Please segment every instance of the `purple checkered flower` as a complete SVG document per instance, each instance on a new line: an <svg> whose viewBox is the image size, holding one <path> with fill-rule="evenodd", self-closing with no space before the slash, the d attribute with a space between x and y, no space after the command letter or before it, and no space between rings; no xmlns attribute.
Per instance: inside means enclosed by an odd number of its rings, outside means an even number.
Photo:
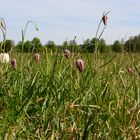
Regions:
<svg viewBox="0 0 140 140"><path fill-rule="evenodd" d="M41 56L37 53L35 53L34 56L36 63L39 63L40 57Z"/></svg>
<svg viewBox="0 0 140 140"><path fill-rule="evenodd" d="M16 69L17 65L16 59L14 57L11 61L11 63L14 69Z"/></svg>
<svg viewBox="0 0 140 140"><path fill-rule="evenodd" d="M79 72L83 72L85 68L84 61L82 59L78 59L76 62L76 65L79 71Z"/></svg>

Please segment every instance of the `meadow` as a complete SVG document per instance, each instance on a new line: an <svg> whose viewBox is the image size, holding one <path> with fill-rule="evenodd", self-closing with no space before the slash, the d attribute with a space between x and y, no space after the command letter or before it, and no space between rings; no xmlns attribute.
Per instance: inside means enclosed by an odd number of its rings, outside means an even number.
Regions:
<svg viewBox="0 0 140 140"><path fill-rule="evenodd" d="M6 56L10 58L11 63L7 60L8 63L0 63L0 139L9 140L58 140L122 140L131 140L140 139L140 66L139 62L140 58L139 53L132 53L123 51L119 53L108 52L106 53L100 53L98 50L100 47L99 41L106 27L109 12L103 14L98 26L96 34L97 41L95 41L95 53L79 52L69 52L69 49L64 53L63 51L56 48L56 51L52 53L46 49L42 52L34 54L33 52L28 53L24 53L25 37L26 30L29 23L33 23L37 29L36 24L32 21L28 21L25 26L24 30L22 30L21 52L15 51L12 47ZM1 18L0 28L3 35L3 43L0 45L3 52L5 52L6 42L6 22ZM99 35L99 30L103 22L103 28ZM6 54L1 53L0 58L1 62L1 56ZM65 54L67 52L67 58Z"/></svg>
<svg viewBox="0 0 140 140"><path fill-rule="evenodd" d="M79 53L72 53L70 57L66 58L62 53L54 53L52 54L46 51L44 54L40 54L40 59L37 64L32 53L23 54L15 52L10 53L11 58L16 58L17 62L17 66L14 70L11 64L1 64L0 69L0 139L33 139L68 140L112 140L120 139L129 140L140 139L140 81L139 77L140 65L139 61L140 57L138 53L116 53L118 54L110 53L102 53L95 57L95 54ZM80 72L76 66L76 61L79 57L84 61L85 65L84 71ZM129 70L131 67L132 71Z"/></svg>

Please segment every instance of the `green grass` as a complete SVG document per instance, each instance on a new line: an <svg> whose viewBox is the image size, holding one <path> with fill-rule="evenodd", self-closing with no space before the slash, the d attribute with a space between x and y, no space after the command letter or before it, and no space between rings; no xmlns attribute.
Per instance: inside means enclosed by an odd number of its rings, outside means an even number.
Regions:
<svg viewBox="0 0 140 140"><path fill-rule="evenodd" d="M140 58L139 54L131 54L132 58L128 53L121 53L116 55L112 53L110 54L99 54L98 58L95 62L95 56L92 54L73 54L68 60L61 54L54 54L52 55L48 53L41 55L40 63L35 63L34 59L32 54L23 54L15 53L10 56L17 58L17 70L13 69L10 64L6 65L1 65L0 70L0 139L6 138L6 137L18 139L43 139L41 140L49 139L66 140L71 139L78 140L107 139L105 140L122 139L140 139L140 82L138 70L140 70L140 66L139 62ZM82 58L85 62L85 69L81 74L76 67L75 63L78 58ZM137 70L131 75L127 70L128 66L134 68L136 65Z"/></svg>

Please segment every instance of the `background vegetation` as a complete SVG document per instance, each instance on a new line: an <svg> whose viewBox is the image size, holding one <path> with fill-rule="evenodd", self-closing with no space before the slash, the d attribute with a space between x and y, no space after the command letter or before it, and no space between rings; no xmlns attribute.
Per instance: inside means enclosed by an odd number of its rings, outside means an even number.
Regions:
<svg viewBox="0 0 140 140"><path fill-rule="evenodd" d="M29 40L25 41L24 46L24 48L22 45L22 41L20 41L20 42L16 44L15 45L13 40L6 40L5 47L5 52L8 52L13 47L15 51L22 52L22 47L23 49L23 52L42 52L47 49L48 51L52 52L56 52L57 48L61 52L65 49L67 48L68 49L72 52L83 52L94 53L95 51L95 46L98 45L98 49L101 53L104 52L111 52L109 51L116 52L140 52L140 35L136 35L138 36L130 37L128 40L124 42L123 39L121 41L117 40L112 44L106 44L105 40L101 38L101 39L94 38L90 39L86 39L83 43L84 44L78 44L76 41L76 36L73 40L67 41L67 40L62 43L61 45L57 45L54 41L49 41L45 44L44 45L42 44L40 39L36 37L34 37L31 41ZM0 45L0 51L4 50L4 45ZM4 42L2 41L0 44L1 44ZM98 44L95 43L99 42L98 43Z"/></svg>

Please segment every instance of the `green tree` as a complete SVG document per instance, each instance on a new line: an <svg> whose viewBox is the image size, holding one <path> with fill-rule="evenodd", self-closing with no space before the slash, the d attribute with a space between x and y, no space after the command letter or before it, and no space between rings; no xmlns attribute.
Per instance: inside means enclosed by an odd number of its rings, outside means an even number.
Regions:
<svg viewBox="0 0 140 140"><path fill-rule="evenodd" d="M22 52L22 51L25 52L31 52L33 49L33 45L31 41L27 40L23 45L21 40L19 43L18 41L18 44L16 46L17 51Z"/></svg>
<svg viewBox="0 0 140 140"><path fill-rule="evenodd" d="M112 50L116 52L122 52L123 50L123 45L120 41L116 40L112 46Z"/></svg>
<svg viewBox="0 0 140 140"><path fill-rule="evenodd" d="M92 52L92 47L91 49L92 45L90 39L88 37L88 40L87 38L81 46L82 53L83 52Z"/></svg>
<svg viewBox="0 0 140 140"><path fill-rule="evenodd" d="M101 52L106 52L108 49L108 45L107 47L106 43L104 39L100 39L100 40L96 38L92 38L91 40L89 39L85 40L82 46L82 52L88 51L86 52L93 53L95 51L95 47L97 47L97 49Z"/></svg>
<svg viewBox="0 0 140 140"><path fill-rule="evenodd" d="M68 46L68 41L66 41L68 40L64 41L61 47L63 50L68 49L70 48L68 48L69 44Z"/></svg>
<svg viewBox="0 0 140 140"><path fill-rule="evenodd" d="M38 52L43 50L43 46L39 38L35 37L34 37L31 42L32 42L33 50L33 51Z"/></svg>
<svg viewBox="0 0 140 140"><path fill-rule="evenodd" d="M98 44L98 48L100 52L107 52L108 48L108 45L107 47L106 43L104 39L100 39Z"/></svg>
<svg viewBox="0 0 140 140"><path fill-rule="evenodd" d="M2 41L0 44L0 48L1 52L9 52L15 45L13 40L5 40L7 41Z"/></svg>
<svg viewBox="0 0 140 140"><path fill-rule="evenodd" d="M55 52L57 48L56 43L55 45L54 41L49 40L45 46L46 49L51 52Z"/></svg>
<svg viewBox="0 0 140 140"><path fill-rule="evenodd" d="M79 51L80 48L79 47L75 39L74 40L70 40L68 44L68 48L71 52L75 52Z"/></svg>
<svg viewBox="0 0 140 140"><path fill-rule="evenodd" d="M125 51L136 52L140 52L140 35L136 35L138 36L131 37L125 42L124 47Z"/></svg>
<svg viewBox="0 0 140 140"><path fill-rule="evenodd" d="M98 51L99 49L99 39L95 38L92 38L91 41L92 47L90 48L92 53L93 51L94 53L96 46Z"/></svg>
<svg viewBox="0 0 140 140"><path fill-rule="evenodd" d="M22 50L22 41L19 41L16 46L16 50L19 52L23 51Z"/></svg>
<svg viewBox="0 0 140 140"><path fill-rule="evenodd" d="M33 45L31 41L27 40L24 44L24 50L23 48L24 52L31 52L33 49Z"/></svg>
<svg viewBox="0 0 140 140"><path fill-rule="evenodd" d="M26 41L25 42L23 45L22 41L18 42L18 44L16 46L17 51L22 52L22 51L25 52L31 52L33 49L33 45L31 41L28 40Z"/></svg>
<svg viewBox="0 0 140 140"><path fill-rule="evenodd" d="M85 51L89 53L93 53L95 50L95 46L98 40L96 38L92 38L90 41L90 39L86 39L83 44L82 47L82 51L85 52Z"/></svg>

